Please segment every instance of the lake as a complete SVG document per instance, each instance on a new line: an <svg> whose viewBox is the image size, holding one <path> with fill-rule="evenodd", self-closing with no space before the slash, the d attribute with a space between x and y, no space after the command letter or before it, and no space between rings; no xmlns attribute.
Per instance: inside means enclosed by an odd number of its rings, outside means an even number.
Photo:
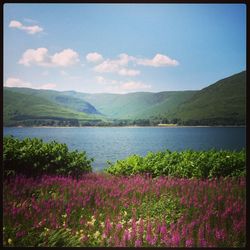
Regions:
<svg viewBox="0 0 250 250"><path fill-rule="evenodd" d="M93 169L100 170L107 166L106 161L114 162L119 159L122 159L132 154L146 155L148 151L162 151L168 149L172 151L181 151L186 149L203 150L207 150L213 148L219 149L238 150L246 147L246 127L168 127L106 127L82 127L80 128L3 128L4 135L12 135L20 139L27 137L37 137L47 141L55 140L62 143L66 143L70 150L76 149L80 151L86 151L88 156L94 158Z"/></svg>

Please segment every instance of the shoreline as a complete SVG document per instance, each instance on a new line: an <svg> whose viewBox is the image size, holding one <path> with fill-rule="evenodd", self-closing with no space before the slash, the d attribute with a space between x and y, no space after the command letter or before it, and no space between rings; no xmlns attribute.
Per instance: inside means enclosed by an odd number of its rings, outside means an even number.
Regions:
<svg viewBox="0 0 250 250"><path fill-rule="evenodd" d="M170 126L12 126L14 127L3 126L3 128L205 128L209 127L213 128L218 127L246 127L246 125L217 125L213 126L209 125L196 125L198 126L192 125L194 126L183 125L177 126L179 125L172 125Z"/></svg>

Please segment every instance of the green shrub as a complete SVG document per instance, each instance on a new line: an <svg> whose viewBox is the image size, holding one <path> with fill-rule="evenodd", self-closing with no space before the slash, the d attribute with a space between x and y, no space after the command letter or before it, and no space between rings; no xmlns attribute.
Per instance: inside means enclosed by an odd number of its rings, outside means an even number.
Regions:
<svg viewBox="0 0 250 250"><path fill-rule="evenodd" d="M24 140L20 140L11 136L9 137L4 137L3 142L3 160L4 172L5 176L18 173L23 174L29 176L35 176L43 174L48 174L71 175L77 177L83 173L92 172L91 164L94 159L88 159L85 152L78 152L77 150L69 152L66 144L61 144L54 141L48 143L44 143L41 139L35 138L31 139L26 137Z"/></svg>
<svg viewBox="0 0 250 250"><path fill-rule="evenodd" d="M137 155L132 155L130 156L124 160L118 160L116 163L116 167L112 167L112 163L108 161L108 163L111 167L109 169L109 173L116 175L116 174L123 175L129 175L136 174L144 171L143 167L143 159L141 156Z"/></svg>
<svg viewBox="0 0 250 250"><path fill-rule="evenodd" d="M206 151L198 151L188 150L180 152L172 152L168 150L164 152L155 152L157 153L150 152L144 157L136 155L130 156L126 159L120 160L113 164L109 163L109 167L105 169L105 172L116 175L131 175L141 173L150 173L153 177L160 176L170 176L184 178L207 178L231 176L245 176L246 172L246 153L244 148L240 151L217 150L214 149Z"/></svg>

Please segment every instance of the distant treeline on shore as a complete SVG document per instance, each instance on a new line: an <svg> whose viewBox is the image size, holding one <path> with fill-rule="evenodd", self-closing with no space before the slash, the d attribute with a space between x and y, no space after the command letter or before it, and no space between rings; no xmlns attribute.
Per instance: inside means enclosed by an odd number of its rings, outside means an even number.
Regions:
<svg viewBox="0 0 250 250"><path fill-rule="evenodd" d="M73 127L96 126L101 126L99 127L106 126L216 126L220 125L224 126L231 125L235 126L239 126L245 125L245 120L236 119L228 118L216 118L196 120L190 120L184 121L180 119L174 119L168 120L167 118L143 119L137 119L133 120L127 119L117 119L106 121L100 120L102 119L90 120L66 119L48 119L45 117L41 119L30 119L18 121L8 124L8 127L15 127L19 126L28 127L44 126L55 127Z"/></svg>

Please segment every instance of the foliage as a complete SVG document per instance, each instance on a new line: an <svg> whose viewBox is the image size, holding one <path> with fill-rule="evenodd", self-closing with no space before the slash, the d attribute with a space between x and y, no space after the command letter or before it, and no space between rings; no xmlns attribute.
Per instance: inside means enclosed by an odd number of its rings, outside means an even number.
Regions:
<svg viewBox="0 0 250 250"><path fill-rule="evenodd" d="M71 175L78 177L81 174L86 173L91 171L91 163L94 159L88 159L85 152L78 152L77 150L69 152L67 145L58 143L55 141L48 143L44 143L41 139L35 138L31 139L26 137L24 140L20 140L11 136L9 137L4 137L3 142L3 159L4 173L6 176L10 174L15 174L19 173L24 174L28 176L35 176L43 174L48 174Z"/></svg>
<svg viewBox="0 0 250 250"><path fill-rule="evenodd" d="M203 180L166 177L153 178L149 176L142 176L120 177L109 175L93 173L81 176L77 181L74 177L52 176L42 176L38 178L30 178L18 175L12 178L5 179L3 183L3 246L25 247L29 246L42 247L61 246L82 247L133 247L137 246L150 247L211 247L215 248L222 247L245 247L246 241L246 177L233 177L207 179Z"/></svg>
<svg viewBox="0 0 250 250"><path fill-rule="evenodd" d="M188 150L180 152L172 152L168 150L164 152L155 152L157 153L150 152L144 157L137 155L133 155L123 160L119 160L113 164L109 162L109 167L104 170L107 172L116 175L130 175L142 173L148 173L155 177L158 176L169 176L190 178L192 177L201 178L227 176L238 176L245 175L246 153L244 148L240 152L234 151L221 150L219 151L213 149L208 151L198 151Z"/></svg>

